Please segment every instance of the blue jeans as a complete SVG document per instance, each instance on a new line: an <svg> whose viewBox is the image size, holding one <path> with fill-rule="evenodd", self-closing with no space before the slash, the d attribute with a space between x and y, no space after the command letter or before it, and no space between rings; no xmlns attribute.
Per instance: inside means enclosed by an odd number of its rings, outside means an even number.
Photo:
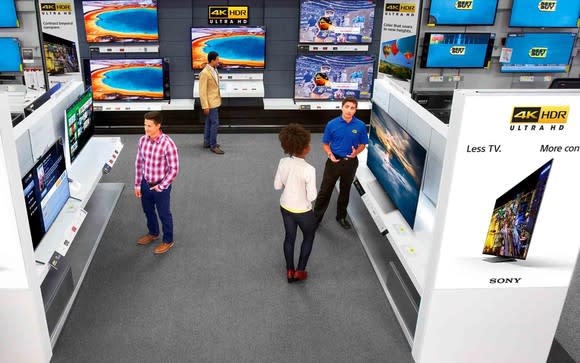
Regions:
<svg viewBox="0 0 580 363"><path fill-rule="evenodd" d="M217 135L219 124L218 108L210 108L208 114L205 119L204 136L204 144L209 146L211 148L217 147Z"/></svg>
<svg viewBox="0 0 580 363"><path fill-rule="evenodd" d="M160 232L157 214L161 220L163 231L163 242L168 243L173 241L173 221L170 209L170 195L172 187L171 185L166 189L161 192L157 192L149 188L144 178L141 182L141 202L147 221L148 233L153 236L158 236Z"/></svg>
<svg viewBox="0 0 580 363"><path fill-rule="evenodd" d="M316 220L312 210L302 213L293 213L281 207L280 207L283 219L285 230L284 249L284 253L286 261L286 265L287 269L294 269L294 247L298 227L300 228L303 234L303 241L301 247L299 262L297 270L305 271L306 267L312 248L315 235L316 225Z"/></svg>

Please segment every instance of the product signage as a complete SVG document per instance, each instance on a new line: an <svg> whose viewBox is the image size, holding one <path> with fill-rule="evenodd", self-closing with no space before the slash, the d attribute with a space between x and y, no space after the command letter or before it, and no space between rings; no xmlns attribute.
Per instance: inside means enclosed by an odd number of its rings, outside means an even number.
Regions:
<svg viewBox="0 0 580 363"><path fill-rule="evenodd" d="M208 23L213 25L218 24L225 25L223 24L232 25L247 25L249 21L249 6L208 6Z"/></svg>

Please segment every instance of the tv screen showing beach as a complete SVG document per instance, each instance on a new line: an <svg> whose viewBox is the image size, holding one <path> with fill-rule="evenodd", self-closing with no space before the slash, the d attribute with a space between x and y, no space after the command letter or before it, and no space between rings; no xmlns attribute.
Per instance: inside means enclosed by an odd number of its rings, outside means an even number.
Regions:
<svg viewBox="0 0 580 363"><path fill-rule="evenodd" d="M265 66L265 38L266 32L264 28L260 27L231 27L227 28L191 28L192 69L203 69L207 63L207 57L210 51L215 51L219 54L220 62L220 67L226 69L263 69Z"/></svg>
<svg viewBox="0 0 580 363"><path fill-rule="evenodd" d="M82 1L86 36L88 43L131 42L158 42L157 0L112 0L110 1Z"/></svg>
<svg viewBox="0 0 580 363"><path fill-rule="evenodd" d="M91 83L93 90L93 100L104 101L129 100L160 100L164 99L164 89L163 85L164 79L162 59L121 59L117 60L90 60Z"/></svg>

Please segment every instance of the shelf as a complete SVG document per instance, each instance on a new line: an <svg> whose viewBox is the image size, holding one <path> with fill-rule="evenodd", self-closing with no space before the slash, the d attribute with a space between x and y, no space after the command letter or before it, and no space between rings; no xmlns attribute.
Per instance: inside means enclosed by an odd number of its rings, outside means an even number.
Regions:
<svg viewBox="0 0 580 363"><path fill-rule="evenodd" d="M220 93L222 98L263 98L265 93L264 89L264 85L262 80L231 79L223 79L223 74L220 78ZM199 98L199 82L196 80L194 84L193 93L193 98Z"/></svg>
<svg viewBox="0 0 580 363"><path fill-rule="evenodd" d="M323 102L307 101L300 101L289 98L264 98L264 110L311 110L315 111L320 110L340 110L342 105L341 101L327 101ZM358 101L358 110L370 110L373 104L369 101Z"/></svg>
<svg viewBox="0 0 580 363"><path fill-rule="evenodd" d="M173 99L169 101L134 102L94 102L94 111L160 111L167 110L165 111L176 110L194 110L195 99Z"/></svg>

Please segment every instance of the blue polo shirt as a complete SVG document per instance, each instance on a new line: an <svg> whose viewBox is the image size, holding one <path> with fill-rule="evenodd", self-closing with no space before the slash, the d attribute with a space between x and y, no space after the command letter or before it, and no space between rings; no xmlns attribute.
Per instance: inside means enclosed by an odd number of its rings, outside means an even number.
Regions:
<svg viewBox="0 0 580 363"><path fill-rule="evenodd" d="M355 117L348 123L340 116L328 122L325 128L324 134L322 139L324 144L330 144L331 151L336 155L342 158L352 153L352 147L357 148L361 144L368 144L368 138L365 123Z"/></svg>

